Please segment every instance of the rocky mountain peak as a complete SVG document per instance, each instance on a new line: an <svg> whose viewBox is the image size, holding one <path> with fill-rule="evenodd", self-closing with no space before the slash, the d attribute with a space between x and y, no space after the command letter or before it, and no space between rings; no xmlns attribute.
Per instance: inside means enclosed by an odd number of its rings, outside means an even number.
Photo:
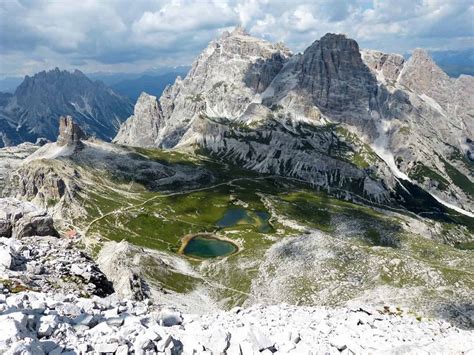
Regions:
<svg viewBox="0 0 474 355"><path fill-rule="evenodd" d="M357 41L348 38L344 35L328 33L305 50L297 66L298 75L300 88L307 92L316 106L332 116L340 116L347 121L353 121L351 115L358 118L369 118L369 110L372 99L377 89L376 79L362 60Z"/></svg>
<svg viewBox="0 0 474 355"><path fill-rule="evenodd" d="M343 50L355 53L359 53L359 47L356 41L352 39L348 38L343 34L327 33L318 40L317 40L309 47L304 51L311 51L315 48L318 48L328 50Z"/></svg>
<svg viewBox="0 0 474 355"><path fill-rule="evenodd" d="M399 83L420 95L426 95L434 99L443 107L447 107L448 104L446 94L451 88L453 80L440 68L435 63L426 50L422 49L416 49L405 65L399 77Z"/></svg>
<svg viewBox="0 0 474 355"><path fill-rule="evenodd" d="M79 70L70 72L57 68L52 70L39 72L33 76L27 76L11 97L0 97L0 136L6 136L7 144L16 144L25 141L35 142L38 137L44 137L52 141L58 136L58 117L65 115L73 116L76 122L80 124L84 131L94 135L104 140L110 140L116 134L119 124L131 114L133 107L128 98L122 97L100 82L91 80ZM0 141L0 146L4 145Z"/></svg>
<svg viewBox="0 0 474 355"><path fill-rule="evenodd" d="M86 139L86 135L82 130L79 125L75 124L71 116L61 116L59 120L59 135L56 143L60 146L70 146L78 148L82 147L81 139Z"/></svg>
<svg viewBox="0 0 474 355"><path fill-rule="evenodd" d="M159 109L158 110L159 105L156 97L145 92L142 92L137 100L137 101L134 108L134 114L137 115L149 114L157 112Z"/></svg>
<svg viewBox="0 0 474 355"><path fill-rule="evenodd" d="M214 52L229 59L240 57L247 60L250 59L254 59L258 57L267 58L277 51L281 51L282 55L288 56L292 53L283 43L274 44L263 39L251 36L243 27L238 26L231 32L225 31L217 41L211 43L204 53Z"/></svg>
<svg viewBox="0 0 474 355"><path fill-rule="evenodd" d="M250 37L250 34L241 26L237 26L231 31L224 31L220 37L219 40L224 40L230 37L242 36L246 36Z"/></svg>
<svg viewBox="0 0 474 355"><path fill-rule="evenodd" d="M322 39L316 41L309 47L305 51L303 55L303 64L308 59L312 58L323 61L330 66L326 69L330 71L337 66L342 69L349 68L363 64L358 44L355 40L348 38L342 34L336 34L328 33L321 38Z"/></svg>
<svg viewBox="0 0 474 355"><path fill-rule="evenodd" d="M407 68L404 70L413 75L413 71L418 71L426 79L430 80L436 77L436 78L445 79L449 78L447 74L440 68L437 65L425 49L418 48L413 51L412 55L407 62Z"/></svg>
<svg viewBox="0 0 474 355"><path fill-rule="evenodd" d="M434 62L427 51L428 50L426 50L422 48L416 48L413 52L411 57L413 61L425 62L429 62L434 64Z"/></svg>

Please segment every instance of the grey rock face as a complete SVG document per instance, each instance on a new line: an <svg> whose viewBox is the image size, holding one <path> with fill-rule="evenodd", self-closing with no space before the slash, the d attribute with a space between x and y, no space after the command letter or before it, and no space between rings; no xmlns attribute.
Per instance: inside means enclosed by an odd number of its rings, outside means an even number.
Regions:
<svg viewBox="0 0 474 355"><path fill-rule="evenodd" d="M148 296L148 295L144 287L144 282L139 275L139 268L134 263L134 255L141 255L139 250L125 241L118 243L111 243L107 244L102 248L98 258L98 263L109 279L113 282L115 290L120 297L136 300L142 300Z"/></svg>
<svg viewBox="0 0 474 355"><path fill-rule="evenodd" d="M350 123L364 119L371 120L370 111L374 106L378 88L376 79L362 60L357 42L342 35L328 34L314 42L304 53L296 67L298 74L298 88L302 89L323 112L333 117L337 117L339 121Z"/></svg>
<svg viewBox="0 0 474 355"><path fill-rule="evenodd" d="M362 196L379 202L387 199L388 195L377 175L384 176L384 170L377 167L383 163L374 157L368 157L373 165L371 169L364 170L349 162L354 154L366 154L356 142L351 144L345 141L343 134L339 135L324 127L317 127L307 124L292 123L290 119L276 117L271 120L260 123L251 130L245 128L230 128L231 124L225 121L218 121L206 118L196 121L192 127L192 135L183 137L189 145L202 147L209 155L245 168L263 173L284 176L306 181L317 187L323 187L342 198L350 198L351 194ZM256 112L261 113L258 109L249 107L249 115Z"/></svg>
<svg viewBox="0 0 474 355"><path fill-rule="evenodd" d="M60 171L53 167L40 164L34 163L20 167L16 172L17 180L10 183L12 192L16 197L32 201L45 208L60 201L69 202L73 200L79 188L74 181L80 176L76 170L72 168L66 167Z"/></svg>
<svg viewBox="0 0 474 355"><path fill-rule="evenodd" d="M155 116L159 117L158 132L153 131L154 146L190 150L199 148L217 157L260 172L269 172L297 177L320 186L328 187L337 180L327 176L341 176L343 180L350 180L357 176L364 180L364 191L374 197L387 196L397 183L396 178L408 178L445 200L468 210L474 210L471 193L457 177L459 172L464 182L472 181L472 167L465 165L472 153L474 118L474 79L468 76L452 79L439 69L424 51L417 50L407 62L401 55L366 50L360 51L357 42L342 35L328 34L315 42L300 55L293 56L281 46L250 37L240 28L231 33L226 33L213 43L199 56L185 80L179 79L165 91L160 99L161 111L156 110ZM296 127L310 124L314 130L325 129L337 136L337 129L343 129L356 134L355 151L367 149L378 158L358 165L354 156L332 156L323 138L319 147L315 140L308 151L301 145L306 139ZM130 124L133 128L124 127L119 138L128 136L127 130L140 138L126 144L139 145L146 132L139 129L138 117L133 117ZM445 180L435 182L420 166L420 162ZM152 126L149 115L143 119L145 128ZM372 173L363 170L367 162L372 169ZM145 139L147 147L152 139Z"/></svg>
<svg viewBox="0 0 474 355"><path fill-rule="evenodd" d="M460 134L470 137L474 137L474 115L472 110L474 107L474 78L471 76L462 76L457 79L451 78L436 65L425 50L421 49L417 49L413 53L400 74L399 83L419 95L423 96L423 98L429 106L434 106L442 116L444 116L449 120L444 125L447 123L460 128ZM437 105L441 107L441 112L438 108Z"/></svg>
<svg viewBox="0 0 474 355"><path fill-rule="evenodd" d="M156 146L173 147L177 145L188 129L191 122L199 118L202 113L212 117L224 117L234 120L244 113L250 103L254 100L256 95L264 91L291 54L289 50L280 44L272 44L266 41L254 38L245 33L242 29L238 28L231 33L226 32L216 41L211 42L201 55L197 58L185 79L178 79L175 84L166 90L160 99L165 123L159 132L156 141Z"/></svg>
<svg viewBox="0 0 474 355"><path fill-rule="evenodd" d="M17 200L13 198L7 198L3 199L0 199L0 237L4 237L8 238L12 237L17 238L21 238L34 235L43 236L49 235L54 236L58 235L54 227L52 218L47 213L36 208L33 204Z"/></svg>
<svg viewBox="0 0 474 355"><path fill-rule="evenodd" d="M72 73L57 69L47 72L41 72L31 77L27 76L23 82L17 89L13 95L1 95L0 100L0 146L14 145L26 141L34 142L38 137L44 137L52 141L58 136L58 118L63 115L72 115L88 134L94 135L105 140L110 140L116 133L121 122L131 115L132 105L128 99L117 94L100 82L94 82L89 79L81 72L77 70Z"/></svg>
<svg viewBox="0 0 474 355"><path fill-rule="evenodd" d="M161 107L155 96L149 95L143 92L138 99L134 110L134 114L125 121L121 126L113 142L116 143L135 146L139 141L139 146L144 147L151 147L155 145L155 141L158 135L160 127L163 127L163 120Z"/></svg>
<svg viewBox="0 0 474 355"><path fill-rule="evenodd" d="M416 49L406 64L406 66L400 76L399 83L420 94L425 94L431 97L438 102L441 102L445 106L444 98L446 97L446 94L442 92L442 87L445 90L450 90L451 78L439 68L430 57L426 50L420 49Z"/></svg>

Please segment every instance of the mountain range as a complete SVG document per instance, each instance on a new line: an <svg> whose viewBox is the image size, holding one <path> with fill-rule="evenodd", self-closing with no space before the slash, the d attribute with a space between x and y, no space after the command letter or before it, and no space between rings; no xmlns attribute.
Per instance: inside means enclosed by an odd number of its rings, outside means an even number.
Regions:
<svg viewBox="0 0 474 355"><path fill-rule="evenodd" d="M160 98L144 94L138 99L134 114L123 124L114 141L120 144L204 152L216 158L260 172L292 177L323 188L332 187L377 201L388 201L400 183L415 183L431 193L435 198L451 207L458 206L458 211L472 215L473 208L472 170L474 119L474 77L463 75L456 79L451 78L440 69L423 49L415 50L408 62L400 55L360 49L357 42L342 35L328 34L316 41L301 54L294 54L281 43L275 44L250 36L240 27L230 33L226 32L217 40L212 42L196 60L187 76L166 89Z"/></svg>
<svg viewBox="0 0 474 355"><path fill-rule="evenodd" d="M132 110L132 104L131 100L117 93L99 81L92 81L81 72L77 70L73 72L61 71L57 68L47 72L43 71L31 77L26 76L24 80L17 88L13 94L2 93L0 97L0 146L7 146L17 144L26 141L34 141L38 138L46 138L53 141L58 133L58 124L60 115L73 115L88 134L107 140L113 138L121 122L129 116Z"/></svg>

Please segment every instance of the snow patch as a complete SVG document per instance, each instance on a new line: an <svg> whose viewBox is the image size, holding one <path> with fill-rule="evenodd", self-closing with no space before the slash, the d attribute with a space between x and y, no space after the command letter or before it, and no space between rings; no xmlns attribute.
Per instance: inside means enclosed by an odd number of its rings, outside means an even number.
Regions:
<svg viewBox="0 0 474 355"><path fill-rule="evenodd" d="M382 119L377 127L377 130L379 134L378 138L373 142L372 148L375 152L389 167L393 173L396 177L404 180L411 181L409 177L404 173L399 170L395 162L394 156L387 147L389 142L388 141L388 133L391 127L391 121Z"/></svg>
<svg viewBox="0 0 474 355"><path fill-rule="evenodd" d="M434 197L438 202L451 209L455 210L455 211L468 216L472 218L474 218L474 214L459 207L449 203L443 200L434 194L428 191L432 197Z"/></svg>
<svg viewBox="0 0 474 355"><path fill-rule="evenodd" d="M379 135L377 139L373 142L372 148L375 152L389 167L395 176L400 179L416 184L404 173L399 170L395 162L394 155L387 149L388 143L388 133L391 127L391 121L387 120L382 120L377 128ZM449 203L443 200L429 191L427 191L430 195L443 205L457 212L473 218L474 218L474 214L459 207Z"/></svg>

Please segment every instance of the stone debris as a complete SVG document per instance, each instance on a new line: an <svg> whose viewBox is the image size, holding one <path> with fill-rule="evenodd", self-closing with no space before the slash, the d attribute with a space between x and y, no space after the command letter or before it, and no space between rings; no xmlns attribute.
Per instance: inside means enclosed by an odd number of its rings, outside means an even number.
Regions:
<svg viewBox="0 0 474 355"><path fill-rule="evenodd" d="M76 247L77 240L73 240L48 236L33 236L20 239L0 238L0 285L10 290L33 290L46 292L60 289L64 292L85 296L95 295L106 296L113 292L112 284L89 257ZM67 311L73 312L73 308Z"/></svg>
<svg viewBox="0 0 474 355"><path fill-rule="evenodd" d="M3 228L0 237L0 290L4 288L8 292L18 292L24 290L33 290L45 292L57 290L75 295L88 296L95 295L106 296L114 292L112 285L90 257L79 249L77 236L73 238L58 237L58 233L54 228L52 218L44 211L38 210L35 205L10 198L0 199L0 224ZM69 307L66 311L70 313L79 313L76 309Z"/></svg>
<svg viewBox="0 0 474 355"><path fill-rule="evenodd" d="M404 353L408 352L449 353L467 353L474 349L474 342L471 331L459 329L442 320L420 321L413 316L399 316L373 310L343 308L339 309L293 306L283 304L271 306L256 305L239 311L222 311L199 316L181 313L175 309L163 308L148 301L133 301L120 299L116 296L83 298L59 293L42 293L26 291L17 294L7 293L0 300L0 352L7 354L96 354L100 353L121 354L259 354L267 354L374 353ZM163 322L163 314L173 315L173 325ZM362 318L364 322L353 323L354 318Z"/></svg>

